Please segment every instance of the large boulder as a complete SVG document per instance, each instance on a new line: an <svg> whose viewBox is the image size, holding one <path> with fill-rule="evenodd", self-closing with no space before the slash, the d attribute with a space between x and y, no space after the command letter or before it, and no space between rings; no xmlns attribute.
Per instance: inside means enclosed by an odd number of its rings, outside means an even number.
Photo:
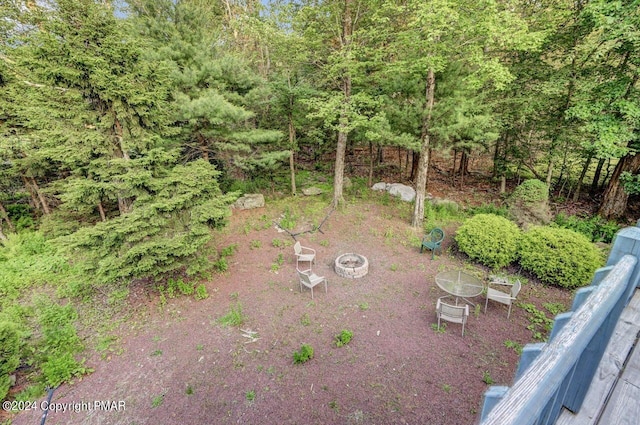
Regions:
<svg viewBox="0 0 640 425"><path fill-rule="evenodd" d="M308 187L310 188L306 188L302 189L302 193L306 196L313 196L322 194L324 191L321 189L317 187Z"/></svg>
<svg viewBox="0 0 640 425"><path fill-rule="evenodd" d="M372 187L372 190L379 191L386 191L387 189L387 184L384 182L377 182L379 183L375 183Z"/></svg>
<svg viewBox="0 0 640 425"><path fill-rule="evenodd" d="M416 194L415 190L411 187L403 184L397 183L393 183L389 185L388 190L389 194L393 196L400 197L401 200L408 202L412 202L415 198Z"/></svg>
<svg viewBox="0 0 640 425"><path fill-rule="evenodd" d="M245 194L245 195L237 199L233 206L235 208L241 210L252 209L264 207L265 203L264 196L261 194Z"/></svg>

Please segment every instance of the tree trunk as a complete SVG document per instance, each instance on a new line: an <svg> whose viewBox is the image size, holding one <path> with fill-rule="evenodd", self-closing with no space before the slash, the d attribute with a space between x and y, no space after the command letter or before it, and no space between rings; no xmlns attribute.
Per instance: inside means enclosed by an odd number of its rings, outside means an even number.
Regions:
<svg viewBox="0 0 640 425"><path fill-rule="evenodd" d="M36 178L30 177L32 187L39 200L42 207L43 212L45 215L49 215L51 211L49 207L48 202L44 196L37 183L35 179Z"/></svg>
<svg viewBox="0 0 640 425"><path fill-rule="evenodd" d="M11 232L15 232L15 228L6 211L2 203L0 201L0 218L4 219L6 221L7 225Z"/></svg>
<svg viewBox="0 0 640 425"><path fill-rule="evenodd" d="M373 183L373 179L374 159L374 155L373 144L370 140L369 145L369 166L368 187L372 187Z"/></svg>
<svg viewBox="0 0 640 425"><path fill-rule="evenodd" d="M597 165L594 175L591 187L591 192L595 192L597 191L600 178L603 166L604 166L605 160L604 158L600 158Z"/></svg>
<svg viewBox="0 0 640 425"><path fill-rule="evenodd" d="M35 193L34 194L34 190L29 183L25 175L21 175L23 182L24 186L29 193L31 198L31 204L32 202L34 208L38 210L42 210L42 208Z"/></svg>
<svg viewBox="0 0 640 425"><path fill-rule="evenodd" d="M334 193L332 205L335 208L344 202L343 191L344 171L349 122L348 107L350 102L351 88L351 77L346 70L342 80L343 102L342 108L340 113L335 167L334 182ZM343 20L342 42L342 49L348 50L351 43L352 29L351 12L350 8L352 0L345 0L345 8Z"/></svg>
<svg viewBox="0 0 640 425"><path fill-rule="evenodd" d="M101 219L102 222L106 221L106 216L105 211L103 205L101 201L98 201L97 206Z"/></svg>
<svg viewBox="0 0 640 425"><path fill-rule="evenodd" d="M415 182L417 177L419 167L420 159L420 152L412 151L412 167L410 176L410 180L411 182Z"/></svg>
<svg viewBox="0 0 640 425"><path fill-rule="evenodd" d="M205 138L202 134L198 133L197 137L199 144L202 157L205 161L209 162L209 152L207 142Z"/></svg>
<svg viewBox="0 0 640 425"><path fill-rule="evenodd" d="M546 180L546 184L549 190L549 192L551 191L551 187L553 171L553 153L550 153L549 161L547 171Z"/></svg>
<svg viewBox="0 0 640 425"><path fill-rule="evenodd" d="M295 160L296 140L296 136L295 129L293 121L293 116L290 110L288 116L289 126L289 136L290 152L289 161L290 169L291 187L292 195L296 195L297 189L296 191L295 170Z"/></svg>
<svg viewBox="0 0 640 425"><path fill-rule="evenodd" d="M122 126L118 118L115 118L114 122L115 150L115 156L126 160L130 160L128 153L122 144L123 140L123 131ZM132 200L120 193L118 195L118 206L120 214L124 214L131 211L132 204Z"/></svg>
<svg viewBox="0 0 640 425"><path fill-rule="evenodd" d="M589 167L593 156L593 154L589 154L589 155L584 164L581 173L577 182L577 185L574 193L572 198L574 202L578 202L584 178Z"/></svg>
<svg viewBox="0 0 640 425"><path fill-rule="evenodd" d="M640 167L640 153L633 155L628 155L620 159L614 170L608 185L604 193L603 199L599 208L598 214L606 219L612 219L621 217L625 212L629 195L624 190L620 177L623 172L628 171L635 175Z"/></svg>
<svg viewBox="0 0 640 425"><path fill-rule="evenodd" d="M430 124L434 102L435 76L433 69L429 68L428 73L425 92L426 98L425 110L423 116L423 122L421 132L421 137L422 143L418 168L416 186L416 195L412 219L411 226L415 228L422 228L424 217L424 206L428 168L430 145Z"/></svg>

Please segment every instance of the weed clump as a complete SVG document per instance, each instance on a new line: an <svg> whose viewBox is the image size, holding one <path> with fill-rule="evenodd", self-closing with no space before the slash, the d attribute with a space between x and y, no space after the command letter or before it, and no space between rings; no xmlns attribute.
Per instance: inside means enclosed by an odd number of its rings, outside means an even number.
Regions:
<svg viewBox="0 0 640 425"><path fill-rule="evenodd" d="M295 364L301 364L306 362L312 359L314 355L314 348L307 344L303 344L299 351L295 351L293 354L293 359Z"/></svg>

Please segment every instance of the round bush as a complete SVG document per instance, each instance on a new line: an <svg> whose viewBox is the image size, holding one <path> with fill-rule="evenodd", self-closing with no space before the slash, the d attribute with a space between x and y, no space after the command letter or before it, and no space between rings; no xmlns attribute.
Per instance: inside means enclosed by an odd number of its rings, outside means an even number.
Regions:
<svg viewBox="0 0 640 425"><path fill-rule="evenodd" d="M566 288L575 288L588 285L591 281L595 270L603 264L603 259L601 254L595 246L583 235L572 230L545 226L534 226L524 233L519 243L519 261L522 267L537 276L542 282Z"/></svg>
<svg viewBox="0 0 640 425"><path fill-rule="evenodd" d="M523 202L527 204L534 204L547 202L549 194L547 185L542 181L535 179L526 180L517 187L516 187L511 196L512 202Z"/></svg>
<svg viewBox="0 0 640 425"><path fill-rule="evenodd" d="M492 214L479 214L467 220L457 229L455 239L461 251L481 263L496 269L506 266L515 260L517 256L518 241L521 235L521 231L516 224L503 217Z"/></svg>

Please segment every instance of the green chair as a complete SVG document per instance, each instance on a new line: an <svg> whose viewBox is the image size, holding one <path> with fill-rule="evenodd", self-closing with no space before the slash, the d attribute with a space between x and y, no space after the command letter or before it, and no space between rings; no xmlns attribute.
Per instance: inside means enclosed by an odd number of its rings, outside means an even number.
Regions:
<svg viewBox="0 0 640 425"><path fill-rule="evenodd" d="M444 239L445 235L444 231L439 228L434 228L430 233L423 238L420 252L422 253L425 248L431 250L432 254L432 259L434 259L434 254L436 249L441 249L441 245Z"/></svg>

